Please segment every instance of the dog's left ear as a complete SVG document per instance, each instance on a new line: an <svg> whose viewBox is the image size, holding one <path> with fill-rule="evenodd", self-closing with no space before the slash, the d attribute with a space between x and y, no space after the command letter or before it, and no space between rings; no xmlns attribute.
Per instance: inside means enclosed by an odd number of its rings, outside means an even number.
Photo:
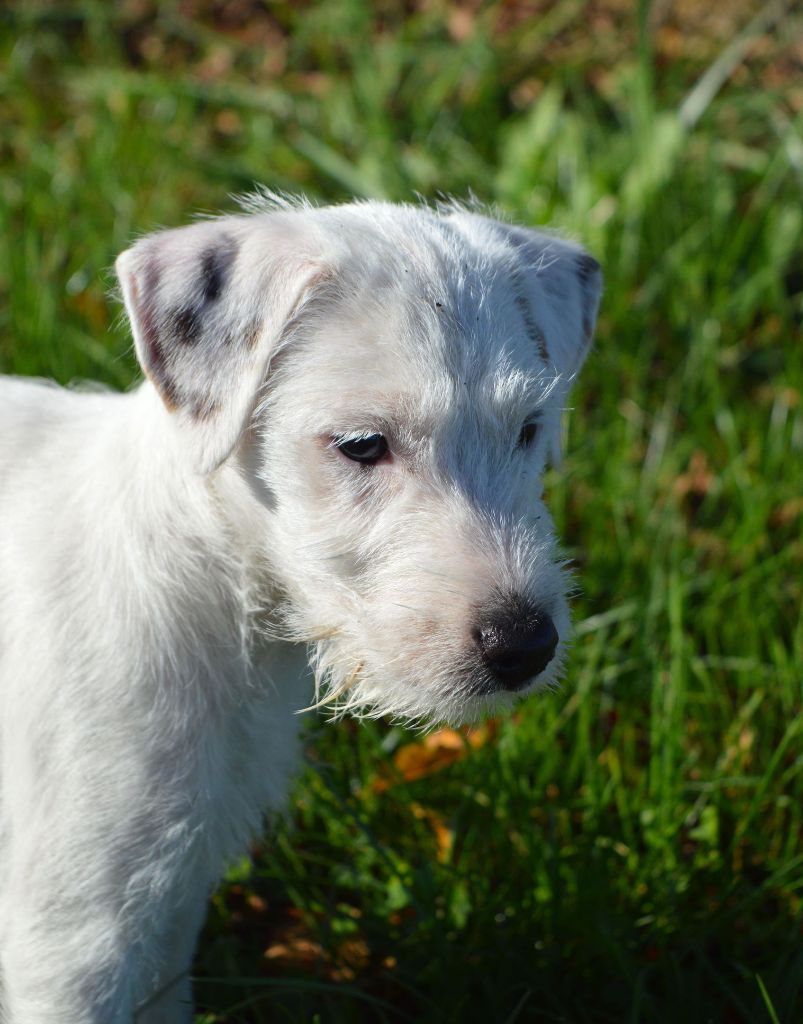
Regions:
<svg viewBox="0 0 803 1024"><path fill-rule="evenodd" d="M591 348L602 291L602 275L599 263L579 245L541 231L500 225L519 256L519 265L514 271L514 284L519 296L518 303L526 323L545 361L554 365L566 383L568 388L582 366Z"/></svg>
<svg viewBox="0 0 803 1024"><path fill-rule="evenodd" d="M602 276L599 263L579 245L545 232L511 225L457 208L447 216L493 259L502 272L506 271L512 284L514 300L527 334L549 373L554 372L561 392L565 397L590 350L602 291ZM548 446L553 465L561 461L560 425L556 423L548 440Z"/></svg>
<svg viewBox="0 0 803 1024"><path fill-rule="evenodd" d="M118 257L116 266L141 365L185 437L200 473L211 472L230 454L253 411L269 362L290 320L294 317L314 283L324 275L322 264L306 254L297 219L290 214L277 213L256 217L226 217L148 236Z"/></svg>
<svg viewBox="0 0 803 1024"><path fill-rule="evenodd" d="M456 223L509 269L516 301L527 331L544 363L556 370L567 389L581 367L590 349L602 290L602 275L599 263L580 246L555 235L540 231L511 225L461 210L452 213L449 219Z"/></svg>

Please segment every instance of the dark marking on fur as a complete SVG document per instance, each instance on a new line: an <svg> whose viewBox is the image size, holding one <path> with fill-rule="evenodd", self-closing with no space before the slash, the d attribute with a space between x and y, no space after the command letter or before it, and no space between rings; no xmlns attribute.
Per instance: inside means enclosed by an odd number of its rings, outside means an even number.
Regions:
<svg viewBox="0 0 803 1024"><path fill-rule="evenodd" d="M191 306L173 308L166 314L164 322L164 333L180 344L187 346L191 346L197 343L201 336L202 330L202 318L200 310Z"/></svg>
<svg viewBox="0 0 803 1024"><path fill-rule="evenodd" d="M242 336L242 342L246 349L250 351L254 349L258 341L262 331L262 322L254 318L246 327Z"/></svg>
<svg viewBox="0 0 803 1024"><path fill-rule="evenodd" d="M238 250L238 243L228 235L224 235L216 245L205 250L201 256L201 302L205 304L216 301L219 297L225 285L228 270L235 258Z"/></svg>
<svg viewBox="0 0 803 1024"><path fill-rule="evenodd" d="M147 332L143 330L143 334L147 349L148 359L144 365L147 373L163 400L167 408L171 411L175 411L180 403L180 396L179 389L168 370L165 354L157 334L153 331Z"/></svg>
<svg viewBox="0 0 803 1024"><path fill-rule="evenodd" d="M545 336L543 332L536 322L529 302L524 293L524 284L521 271L515 271L512 275L516 305L522 316L527 334L530 339L536 346L541 357L545 363L550 363L550 358Z"/></svg>
<svg viewBox="0 0 803 1024"><path fill-rule="evenodd" d="M198 395L193 400L190 409L190 415L197 421L202 422L211 419L220 412L221 406L219 402L210 396Z"/></svg>
<svg viewBox="0 0 803 1024"><path fill-rule="evenodd" d="M168 370L166 357L157 333L153 328L151 323L146 331L143 324L143 336L147 350L148 358L145 367L147 373L169 410L174 412L180 403L180 397L179 390Z"/></svg>
<svg viewBox="0 0 803 1024"><path fill-rule="evenodd" d="M220 295L224 282L224 267L221 261L219 252L215 249L203 253L201 260L201 281L202 289L201 296L204 303L215 301Z"/></svg>
<svg viewBox="0 0 803 1024"><path fill-rule="evenodd" d="M168 310L164 317L162 328L164 336L183 346L193 346L202 339L204 320L207 308L218 300L225 285L228 271L239 250L236 241L228 236L223 236L219 243L201 253L200 264L199 288L186 303Z"/></svg>
<svg viewBox="0 0 803 1024"><path fill-rule="evenodd" d="M577 273L580 280L583 285L587 285L593 276L600 272L601 268L597 260L585 253L577 256Z"/></svg>
<svg viewBox="0 0 803 1024"><path fill-rule="evenodd" d="M168 371L167 360L162 344L155 309L156 292L159 286L160 269L155 260L148 264L144 273L144 289L140 289L136 274L131 277L131 302L137 311L144 350L143 367L147 375L151 380L169 411L174 412L180 403L179 389Z"/></svg>
<svg viewBox="0 0 803 1024"><path fill-rule="evenodd" d="M209 420L220 412L221 404L210 396L189 393L182 382L180 350L202 343L207 330L207 314L218 300L226 286L230 269L238 253L238 244L232 236L222 235L216 245L211 245L201 252L196 280L186 289L184 299L172 307L159 300L161 268L151 252L140 275L132 281L131 290L132 301L137 310L143 353L143 367L170 412L184 407L195 421ZM256 320L248 324L241 342L250 347L255 343L261 325ZM221 339L224 344L234 345L240 341L240 335L230 331Z"/></svg>
<svg viewBox="0 0 803 1024"><path fill-rule="evenodd" d="M601 272L600 264L590 255L583 253L577 257L576 263L577 267L577 273L583 295L583 311L582 324L584 336L587 342L591 341L593 330L593 324L590 312L590 307L593 302L592 280Z"/></svg>
<svg viewBox="0 0 803 1024"><path fill-rule="evenodd" d="M151 259L146 268L145 275L145 289L146 297L149 302L153 300L160 281L161 273L161 269L156 259Z"/></svg>
<svg viewBox="0 0 803 1024"><path fill-rule="evenodd" d="M164 403L170 412L175 412L182 403L182 398L180 389L177 383L169 375L164 374L161 379L161 384L160 393Z"/></svg>
<svg viewBox="0 0 803 1024"><path fill-rule="evenodd" d="M251 321L244 327L227 330L222 337L222 344L224 348L230 348L238 344L250 351L254 348L260 336L262 325L261 321L255 319Z"/></svg>

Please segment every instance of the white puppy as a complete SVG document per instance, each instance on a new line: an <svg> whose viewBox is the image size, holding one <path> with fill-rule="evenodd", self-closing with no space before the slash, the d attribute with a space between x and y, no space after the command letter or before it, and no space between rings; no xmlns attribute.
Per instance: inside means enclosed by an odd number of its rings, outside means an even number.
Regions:
<svg viewBox="0 0 803 1024"><path fill-rule="evenodd" d="M14 1024L150 1024L191 1020L188 973L209 890L284 796L297 756L297 711L310 701L303 677L310 650L318 697L343 710L426 722L467 720L557 679L569 628L566 588L539 482L548 456L558 448L561 408L591 339L601 285L598 264L574 244L449 206L436 210L371 203L324 208L260 200L242 214L144 237L116 265L146 382L125 396L4 378L0 388L0 961L4 1019Z"/></svg>

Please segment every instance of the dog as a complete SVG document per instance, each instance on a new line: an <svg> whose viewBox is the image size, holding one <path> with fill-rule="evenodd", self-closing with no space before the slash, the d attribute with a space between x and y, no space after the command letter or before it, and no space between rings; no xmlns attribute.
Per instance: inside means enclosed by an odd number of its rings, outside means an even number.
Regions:
<svg viewBox="0 0 803 1024"><path fill-rule="evenodd" d="M311 700L305 673L311 664L317 702L338 714L385 715L421 724L467 722L557 682L568 642L567 574L542 497L542 470L560 453L561 409L591 343L601 290L600 265L579 246L551 234L510 225L453 202L433 208L368 201L328 207L262 195L237 213L146 236L118 258L116 268L144 381L126 395L5 377L0 384L0 985L6 1024L175 1024L192 1020L189 970L208 895L226 867L281 807L298 757L298 712Z"/></svg>

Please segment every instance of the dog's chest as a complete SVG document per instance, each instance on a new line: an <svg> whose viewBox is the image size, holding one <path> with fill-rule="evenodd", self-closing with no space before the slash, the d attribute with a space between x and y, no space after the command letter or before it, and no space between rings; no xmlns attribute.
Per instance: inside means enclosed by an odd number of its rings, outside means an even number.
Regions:
<svg viewBox="0 0 803 1024"><path fill-rule="evenodd" d="M198 765L208 809L206 823L211 856L225 862L242 853L243 846L262 827L262 816L281 809L286 799L289 783L300 761L299 732L302 718L296 713L308 703L308 671L304 647L272 642L257 653L254 673L255 681L212 727L200 753Z"/></svg>

